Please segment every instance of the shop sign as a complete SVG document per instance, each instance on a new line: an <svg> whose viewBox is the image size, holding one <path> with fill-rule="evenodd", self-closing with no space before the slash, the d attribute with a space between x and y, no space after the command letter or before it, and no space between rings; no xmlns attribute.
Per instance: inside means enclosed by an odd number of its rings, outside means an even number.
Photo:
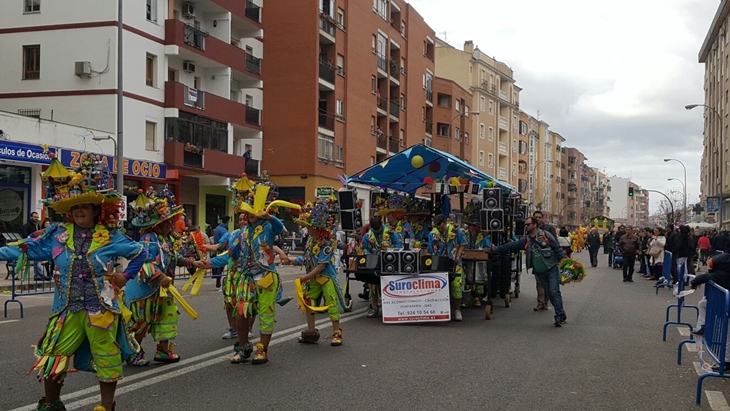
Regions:
<svg viewBox="0 0 730 411"><path fill-rule="evenodd" d="M331 187L316 187L316 197L322 199L326 199L331 197L333 193L333 188Z"/></svg>
<svg viewBox="0 0 730 411"><path fill-rule="evenodd" d="M56 153L56 149L48 147L47 152L44 152L44 148L42 146L9 141L0 141L0 160L16 161L21 162L39 164L50 164L50 153Z"/></svg>
<svg viewBox="0 0 730 411"><path fill-rule="evenodd" d="M383 320L384 323L403 323L449 321L451 317L448 273L431 273L420 275L396 275L380 276L381 280Z"/></svg>
<svg viewBox="0 0 730 411"><path fill-rule="evenodd" d="M123 173L127 176L157 179L166 179L166 164L143 160L127 159L125 158L123 162ZM84 152L63 149L61 152L61 161L64 166L71 168L75 168L79 167L84 157ZM109 168L112 173L117 173L117 162L114 156L100 154L101 159Z"/></svg>
<svg viewBox="0 0 730 411"><path fill-rule="evenodd" d="M709 213L718 213L720 210L720 197L707 197L706 202L706 211Z"/></svg>
<svg viewBox="0 0 730 411"><path fill-rule="evenodd" d="M23 211L23 202L21 196L14 190L7 189L0 191L0 221L11 222L16 220L20 216Z"/></svg>

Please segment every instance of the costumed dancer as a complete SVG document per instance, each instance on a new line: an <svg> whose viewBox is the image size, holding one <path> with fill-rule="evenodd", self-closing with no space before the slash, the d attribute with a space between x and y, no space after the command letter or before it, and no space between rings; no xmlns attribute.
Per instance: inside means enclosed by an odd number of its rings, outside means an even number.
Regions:
<svg viewBox="0 0 730 411"><path fill-rule="evenodd" d="M253 349L248 339L249 318L258 314L261 340L256 345L256 352L252 364L262 364L268 362L268 348L274 328L275 316L275 303L281 286L274 258L274 238L284 230L283 223L276 217L269 214L268 209L277 206L300 209L298 205L279 200L271 202L267 208L266 203L270 188L268 185L260 184L255 185L244 175L240 182L242 187L251 192L252 205L245 201L239 204L239 211L248 214L248 225L238 233L236 238L231 236L227 254L208 260L193 262L197 268L221 268L227 265L230 259L234 260L233 273L226 286L231 288L229 294L235 297L233 312L236 322L238 341L234 346L234 354L230 362L238 364L243 362L251 356Z"/></svg>
<svg viewBox="0 0 730 411"><path fill-rule="evenodd" d="M430 207L428 202L417 198L407 198L405 204L405 210L404 215L412 232L411 248L418 250L426 247L428 242L428 235L431 230L427 221L430 214Z"/></svg>
<svg viewBox="0 0 730 411"><path fill-rule="evenodd" d="M444 216L439 214L434 217L433 222L434 228L429 235L428 249L429 253L435 256L445 256L454 260L454 266L455 276L450 282L450 287L451 307L453 314L453 320L458 321L462 321L462 314L460 310L463 291L463 268L461 256L466 245L466 240L461 229L447 222Z"/></svg>
<svg viewBox="0 0 730 411"><path fill-rule="evenodd" d="M74 171L67 170L51 152L51 164L41 176L46 186L44 203L60 214L69 214L71 223L54 224L33 236L0 249L0 260L19 260L18 267L26 265L28 260L39 261L52 260L56 267L54 298L50 318L45 331L34 350L37 359L29 373L34 369L38 371L38 379L44 382L45 395L38 403L37 410L48 411L66 410L60 398L61 389L73 356L73 367L79 370L95 372L100 385L101 405L95 406L94 411L113 410L117 381L122 378L122 362L134 354L139 348L126 332L121 314L122 305L118 297L118 288L137 275L146 257L143 247L119 232L117 214L121 200L105 165L93 154L85 154L80 167ZM113 259L123 257L130 261L124 273L116 274L112 271Z"/></svg>
<svg viewBox="0 0 730 411"><path fill-rule="evenodd" d="M465 236L467 249L488 249L492 246L490 237L480 230L481 225L480 220L480 210L483 208L481 202L476 201L472 201L465 206L463 221L467 226L467 230L464 234ZM469 264L466 268L465 273L466 277L471 279L474 283L474 288L472 291L473 303L474 307L481 307L481 300L484 294L484 286L486 279L486 264L479 262L475 264Z"/></svg>
<svg viewBox="0 0 730 411"><path fill-rule="evenodd" d="M391 231L388 227L383 225L381 217L375 215L370 221L370 226L367 233L363 236L358 253L361 255L378 254L383 250L390 248L402 248L402 238L398 233ZM370 304L367 311L367 317L372 318L377 317L380 313L380 289L379 284L370 284Z"/></svg>
<svg viewBox="0 0 730 411"><path fill-rule="evenodd" d="M178 309L171 295L161 295L163 290L170 286L176 266L192 267L193 258L182 258L178 252L180 247L179 241L172 235L174 218L183 213L182 207L177 206L174 194L166 187L158 194L151 186L146 195L141 190L136 200L132 203L133 225L141 229L141 243L147 251L147 259L135 281L127 284L124 294L126 304L132 313L129 331L140 345L147 334L151 334L157 345L154 362L172 363L180 361L179 355L173 352L174 344L169 342L178 336ZM150 361L144 358L145 351L141 348L139 353L127 360L127 364L135 366L146 366Z"/></svg>
<svg viewBox="0 0 730 411"><path fill-rule="evenodd" d="M302 343L318 343L321 334L315 327L315 321L314 312L328 312L333 328L333 333L330 344L334 346L342 346L342 330L340 326L340 311L338 307L345 308L344 295L337 278L335 255L338 243L333 231L335 221L331 216L328 204L320 200L313 205L309 203L303 207L296 221L300 225L309 228L310 237L303 257L298 257L294 260L296 265L304 265L307 274L298 278L297 291L300 307L306 316L307 330L303 331L298 341ZM312 307L313 301L319 301L322 297L324 301L324 307Z"/></svg>

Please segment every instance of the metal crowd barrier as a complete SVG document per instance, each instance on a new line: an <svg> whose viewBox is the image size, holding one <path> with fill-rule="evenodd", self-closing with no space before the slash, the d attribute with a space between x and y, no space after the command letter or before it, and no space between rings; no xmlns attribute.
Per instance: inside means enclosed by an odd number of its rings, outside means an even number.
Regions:
<svg viewBox="0 0 730 411"><path fill-rule="evenodd" d="M23 268L22 272L16 274L14 265L10 264L11 274L11 289L10 287L11 299L4 302L4 317L8 318L8 304L15 303L19 306L21 319L25 316L22 302L17 298L34 295L51 294L55 292L55 284L51 281L39 281L35 280L35 271L33 279L30 277L31 267L36 263L30 260L27 266Z"/></svg>
<svg viewBox="0 0 730 411"><path fill-rule="evenodd" d="M728 332L728 321L730 310L730 292L712 281L706 283L705 296L707 302L706 319L704 327L704 334L699 341L699 353L705 351L718 366L718 370L705 373L698 378L696 396L696 404L700 406L702 394L702 385L705 378L713 377L718 378L728 378L730 375L725 367L727 359L726 355ZM689 342L695 342L692 340L685 340L680 343L678 353L678 364L681 364L682 345ZM700 360L706 365L700 353Z"/></svg>
<svg viewBox="0 0 730 411"><path fill-rule="evenodd" d="M682 321L682 310L685 308L691 308L695 310L699 316L699 309L697 306L687 305L684 304L685 296L677 296L677 304L671 304L667 306L665 318L665 323L663 329L663 341L666 341L667 331L667 327L670 325L681 325L689 327L691 333L693 327L690 323ZM678 292L685 291L685 273L687 269L686 264L683 264L678 267L678 282L677 286ZM670 310L675 307L677 308L677 314L675 322L670 320ZM671 262L669 266L671 270Z"/></svg>

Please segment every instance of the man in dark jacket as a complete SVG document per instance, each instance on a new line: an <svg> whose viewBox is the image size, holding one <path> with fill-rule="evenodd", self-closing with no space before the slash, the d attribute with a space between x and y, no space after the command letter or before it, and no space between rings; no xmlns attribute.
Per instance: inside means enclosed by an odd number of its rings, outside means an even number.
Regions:
<svg viewBox="0 0 730 411"><path fill-rule="evenodd" d="M690 288L695 289L702 284L712 281L724 288L730 290L730 254L724 253L710 258L708 262L709 268L709 272L695 277L690 283ZM707 300L704 298L698 303L699 313L696 330L692 334L699 335L704 335L704 328Z"/></svg>
<svg viewBox="0 0 730 411"><path fill-rule="evenodd" d="M637 254L640 249L641 245L639 237L633 232L633 226L627 226L625 234L621 236L618 245L619 250L623 257L623 282L633 282L633 276L635 263Z"/></svg>
<svg viewBox="0 0 730 411"><path fill-rule="evenodd" d="M725 252L727 241L726 231L722 231L717 233L713 238L711 242L712 251L716 253L720 253Z"/></svg>
<svg viewBox="0 0 730 411"><path fill-rule="evenodd" d="M546 222L543 212L539 210L533 212L533 216L539 229L552 234L555 239L559 238L558 237L555 228ZM537 306L532 310L537 312L540 311L545 311L549 308L547 308L548 299L546 299L546 294L544 289L540 282L536 276L537 304Z"/></svg>
<svg viewBox="0 0 730 411"><path fill-rule="evenodd" d="M22 237L26 238L37 231L41 229L39 214L36 212L32 212L30 216L30 220L22 226L21 233ZM49 281L53 278L45 275L40 261L34 261L32 263L34 267L34 281Z"/></svg>
<svg viewBox="0 0 730 411"><path fill-rule="evenodd" d="M600 237L596 228L594 226L590 231L586 239L586 245L588 249L590 257L591 267L598 267L598 259L597 255L600 248L601 242Z"/></svg>

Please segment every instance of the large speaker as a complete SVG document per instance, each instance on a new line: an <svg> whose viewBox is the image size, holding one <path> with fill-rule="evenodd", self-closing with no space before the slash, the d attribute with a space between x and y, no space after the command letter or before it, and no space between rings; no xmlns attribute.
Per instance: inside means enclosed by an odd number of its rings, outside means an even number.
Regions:
<svg viewBox="0 0 730 411"><path fill-rule="evenodd" d="M480 185L478 184L472 184L471 187L471 194L476 195L478 195L480 190Z"/></svg>
<svg viewBox="0 0 730 411"><path fill-rule="evenodd" d="M415 274L420 272L420 250L401 250L399 257L399 272L402 274Z"/></svg>
<svg viewBox="0 0 730 411"><path fill-rule="evenodd" d="M381 271L380 269L382 275L391 274L397 274L399 270L399 251L383 251L380 253L381 261Z"/></svg>
<svg viewBox="0 0 730 411"><path fill-rule="evenodd" d="M367 255L356 256L356 270L361 271L374 271L378 269L380 265L380 255L376 254L369 254Z"/></svg>
<svg viewBox="0 0 730 411"><path fill-rule="evenodd" d="M424 270L440 272L453 272L455 265L455 261L449 257L443 256L424 255L420 257L420 261L421 269Z"/></svg>
<svg viewBox="0 0 730 411"><path fill-rule="evenodd" d="M486 188L482 190L483 202L483 209L502 209L502 192L501 188Z"/></svg>
<svg viewBox="0 0 730 411"><path fill-rule="evenodd" d="M379 201L378 200L382 198L383 199L387 198L387 195L383 192L375 191L371 191L370 194L370 208L372 209L376 207Z"/></svg>
<svg viewBox="0 0 730 411"><path fill-rule="evenodd" d="M339 206L340 210L352 210L356 208L357 200L357 194L355 190L351 189L344 188L337 191L337 199Z"/></svg>
<svg viewBox="0 0 730 411"><path fill-rule="evenodd" d="M528 206L524 205L519 205L516 210L515 216L515 220L520 221L524 221L528 216Z"/></svg>
<svg viewBox="0 0 730 411"><path fill-rule="evenodd" d="M484 231L502 231L504 228L504 211L500 209L494 210L480 210L481 230Z"/></svg>
<svg viewBox="0 0 730 411"><path fill-rule="evenodd" d="M358 209L351 210L340 210L340 219L343 231L353 231L360 230L363 226L363 222L361 209Z"/></svg>
<svg viewBox="0 0 730 411"><path fill-rule="evenodd" d="M504 215L507 216L512 216L515 214L516 208L517 203L516 198L510 197L506 198L503 198L503 205Z"/></svg>

